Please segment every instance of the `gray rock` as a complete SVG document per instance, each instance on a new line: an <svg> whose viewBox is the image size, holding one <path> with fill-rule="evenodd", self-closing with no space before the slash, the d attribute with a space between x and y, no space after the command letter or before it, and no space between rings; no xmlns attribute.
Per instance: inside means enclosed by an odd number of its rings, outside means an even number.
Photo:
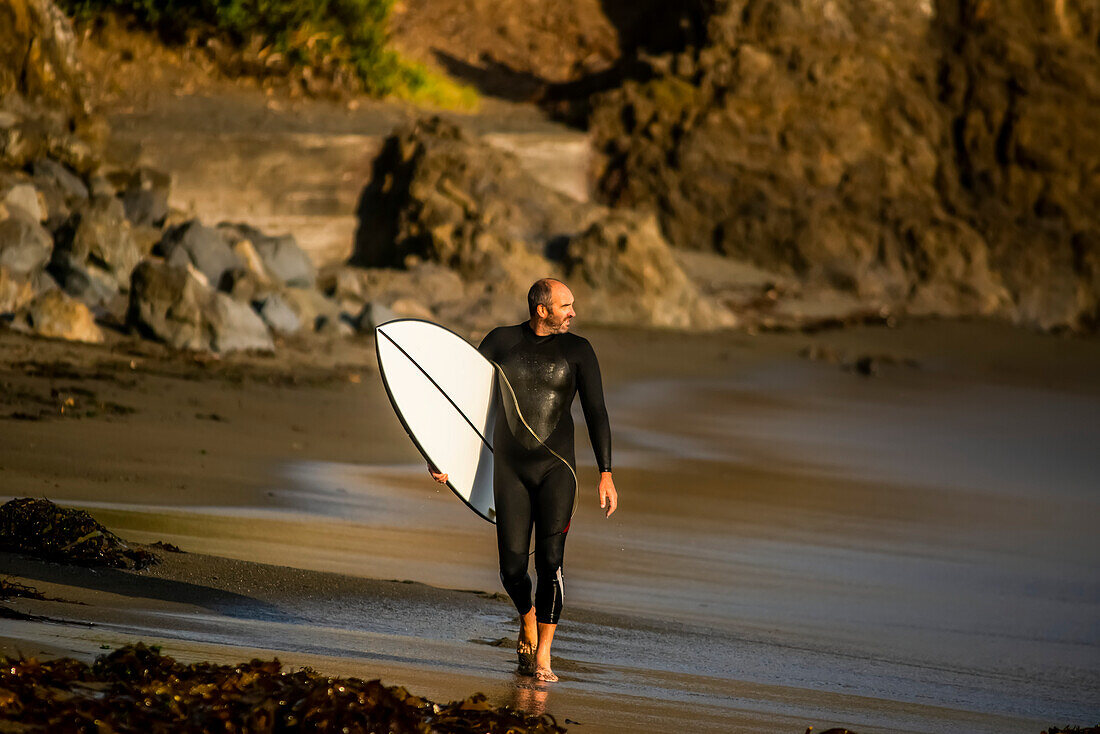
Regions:
<svg viewBox="0 0 1100 734"><path fill-rule="evenodd" d="M642 323L666 327L705 329L733 326L735 321L731 312L701 293L680 267L660 232L655 216L614 210L568 244L566 255L566 271L575 290L586 295L583 301L594 319L605 322Z"/></svg>
<svg viewBox="0 0 1100 734"><path fill-rule="evenodd" d="M378 326L389 321L400 318L398 314L384 304L377 302L370 302L364 305L362 309L354 320L356 329L361 333L369 333Z"/></svg>
<svg viewBox="0 0 1100 734"><path fill-rule="evenodd" d="M290 287L280 291L287 303L296 313L304 326L313 331L319 331L329 322L338 322L341 318L341 309L335 302L327 298L319 292L310 288Z"/></svg>
<svg viewBox="0 0 1100 734"><path fill-rule="evenodd" d="M255 302L254 306L263 320L274 333L282 335L292 335L298 332L302 326L302 322L297 312L289 305L284 297L277 293L272 293L262 300Z"/></svg>
<svg viewBox="0 0 1100 734"><path fill-rule="evenodd" d="M10 186L7 190L0 194L0 203L9 208L19 208L35 221L41 222L46 218L44 210L39 200L37 190L30 183L18 183Z"/></svg>
<svg viewBox="0 0 1100 734"><path fill-rule="evenodd" d="M140 225L159 226L163 224L169 212L167 191L161 190L132 189L124 192L121 197L127 219L133 224Z"/></svg>
<svg viewBox="0 0 1100 734"><path fill-rule="evenodd" d="M242 266L226 239L219 231L202 225L198 220L192 220L169 230L159 244L168 264L180 267L190 264L204 274L211 286L216 288L220 286L223 278L227 273Z"/></svg>
<svg viewBox="0 0 1100 734"><path fill-rule="evenodd" d="M206 312L212 333L210 347L214 351L221 353L246 350L273 351L274 345L271 335L263 319L247 305L236 301L225 293L215 292Z"/></svg>
<svg viewBox="0 0 1100 734"><path fill-rule="evenodd" d="M12 272L18 274L28 274L43 268L50 258L53 242L49 234L35 219L20 208L12 208L5 219L0 220L0 265L6 266Z"/></svg>
<svg viewBox="0 0 1100 734"><path fill-rule="evenodd" d="M173 266L163 262L145 261L136 267L132 275L127 323L147 336L157 339L176 349L206 350L210 348L209 330L205 328L204 306L211 298L211 290L192 275L186 267Z"/></svg>
<svg viewBox="0 0 1100 734"><path fill-rule="evenodd" d="M93 315L86 305L70 297L62 291L54 290L38 296L18 312L12 325L15 329L51 338L94 343L103 342L103 333L96 324Z"/></svg>
<svg viewBox="0 0 1100 734"><path fill-rule="evenodd" d="M226 294L212 290L204 283L201 275L191 268L174 266L165 262L143 261L134 272L126 321L134 328L175 348L200 351L228 352L242 350L272 350L274 346L269 332L263 321L247 304L239 303Z"/></svg>
<svg viewBox="0 0 1100 734"><path fill-rule="evenodd" d="M56 267L51 264L51 274L62 289L68 294L91 307L96 307L111 304L120 293L117 282L110 274L95 266L75 261L68 261Z"/></svg>
<svg viewBox="0 0 1100 734"><path fill-rule="evenodd" d="M292 235L270 236L251 226L239 223L221 223L218 228L233 244L245 240L250 242L259 256L269 276L280 284L294 287L311 288L315 286L317 277L316 270L311 260L299 246Z"/></svg>
<svg viewBox="0 0 1100 734"><path fill-rule="evenodd" d="M121 192L119 196L124 205L127 218L135 225L162 227L170 212L168 203L171 179L167 173L147 167L140 167L133 170L116 171L110 178Z"/></svg>
<svg viewBox="0 0 1100 734"><path fill-rule="evenodd" d="M81 297L82 288L69 287L70 271L82 272L109 285L114 292L126 292L129 287L131 273L142 257L142 252L131 233L130 225L125 219L121 204L112 197L101 197L72 216L68 225L60 230L50 266L51 272L70 294ZM77 275L73 283L82 280Z"/></svg>
<svg viewBox="0 0 1100 734"><path fill-rule="evenodd" d="M32 173L36 184L60 191L67 203L71 206L75 203L88 200L90 195L89 191L83 180L63 165L53 160L46 158L41 158L33 162Z"/></svg>

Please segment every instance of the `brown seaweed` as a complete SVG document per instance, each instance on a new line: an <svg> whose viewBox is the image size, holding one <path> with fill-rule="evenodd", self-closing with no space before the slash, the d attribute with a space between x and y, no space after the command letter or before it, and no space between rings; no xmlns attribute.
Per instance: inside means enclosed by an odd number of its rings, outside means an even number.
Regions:
<svg viewBox="0 0 1100 734"><path fill-rule="evenodd" d="M159 558L151 552L131 547L84 511L62 508L47 499L16 498L0 506L0 550L21 553L44 559L78 564L140 569L159 562Z"/></svg>
<svg viewBox="0 0 1100 734"><path fill-rule="evenodd" d="M9 658L0 661L0 730L8 730L3 724L21 724L20 731L39 732L125 731L130 732L343 732L440 733L553 734L566 731L548 713L536 718L511 709L492 707L481 693L443 705L413 695L403 688L386 686L377 680L327 677L309 669L286 672L278 660L254 660L236 665L218 665L204 662L184 665L139 642L100 657L91 665L67 658L41 662L35 659Z"/></svg>

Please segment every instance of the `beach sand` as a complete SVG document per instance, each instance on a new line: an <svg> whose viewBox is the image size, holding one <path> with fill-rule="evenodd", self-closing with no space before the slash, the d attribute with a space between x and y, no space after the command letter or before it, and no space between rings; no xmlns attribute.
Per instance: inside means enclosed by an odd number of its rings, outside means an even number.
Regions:
<svg viewBox="0 0 1100 734"><path fill-rule="evenodd" d="M0 335L0 496L39 496L84 509L130 542L171 542L186 550L145 571L76 568L0 553L0 571L58 600L13 600L9 605L53 622L3 621L0 653L90 659L108 649L141 639L186 662L277 657L287 665L399 684L436 701L483 691L493 703L549 713L576 731L801 731L838 725L861 732L1038 731L1051 724L1093 724L1100 719L1100 548L1094 528L1100 499L1100 341L1039 334L983 322L915 322L899 328L856 327L813 334L705 335L583 328L601 359L612 422L621 510L609 521L599 515L590 447L578 415L579 504L567 550L565 611L555 644L558 685L540 685L514 675L514 611L498 589L492 528L429 480L379 384L371 339L286 343L277 355L198 359L116 335L102 348ZM871 376L854 367L860 356L870 356Z"/></svg>

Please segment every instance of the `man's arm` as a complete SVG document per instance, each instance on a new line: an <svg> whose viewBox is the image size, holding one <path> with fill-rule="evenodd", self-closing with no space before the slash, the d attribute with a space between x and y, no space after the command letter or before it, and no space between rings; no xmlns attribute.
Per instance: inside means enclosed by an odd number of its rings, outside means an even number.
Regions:
<svg viewBox="0 0 1100 734"><path fill-rule="evenodd" d="M606 517L610 516L617 508L617 494L611 474L611 435L608 415L606 409L599 366L595 354L587 340L583 340L578 358L577 378L583 413L598 467L601 473L598 489L601 508L606 508Z"/></svg>

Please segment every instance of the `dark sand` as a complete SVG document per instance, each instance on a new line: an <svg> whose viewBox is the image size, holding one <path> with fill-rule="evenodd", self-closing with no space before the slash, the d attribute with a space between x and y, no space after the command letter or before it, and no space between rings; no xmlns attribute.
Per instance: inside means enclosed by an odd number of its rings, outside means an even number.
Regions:
<svg viewBox="0 0 1100 734"><path fill-rule="evenodd" d="M585 431L578 430L582 491L567 558L566 610L556 643L559 685L539 686L513 675L511 648L486 644L515 633L511 607L498 593L492 529L429 480L380 389L371 342L291 343L277 356L198 361L123 338L108 347L73 346L0 333L0 416L54 414L40 420L0 418L0 496L41 496L86 509L129 541L169 541L188 551L144 572L72 568L0 554L0 571L64 601L15 600L11 607L57 619L56 623L3 621L0 654L92 656L139 638L181 659L232 662L257 656L400 685L439 701L483 690L496 703L549 711L578 731L792 731L842 725L861 731L1038 731L1049 724L1094 724L1100 717L1100 546L1094 530L1100 498L1100 342L1035 334L993 324L930 322L892 330L868 327L808 335L711 335L588 330L605 371L622 507L610 522L599 517ZM871 378L844 367L862 354L888 355ZM810 346L836 354L839 364L799 356Z"/></svg>

